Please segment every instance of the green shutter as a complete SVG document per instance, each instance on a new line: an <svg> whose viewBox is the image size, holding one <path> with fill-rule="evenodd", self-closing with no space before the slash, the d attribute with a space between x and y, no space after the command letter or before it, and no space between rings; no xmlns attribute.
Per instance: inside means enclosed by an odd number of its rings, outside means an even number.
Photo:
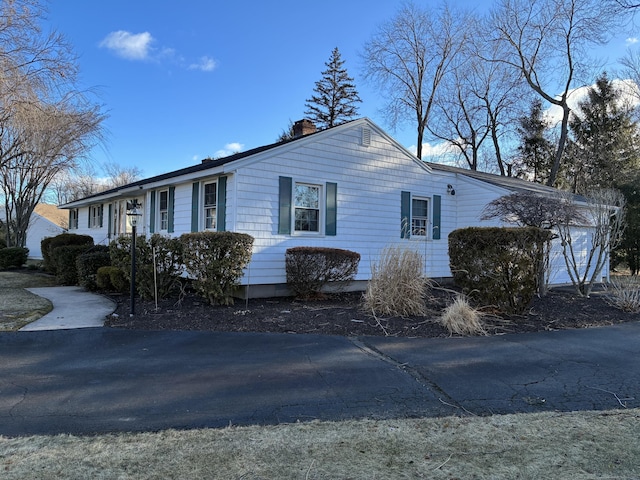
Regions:
<svg viewBox="0 0 640 480"><path fill-rule="evenodd" d="M104 205L102 204L100 204L99 211L99 227L102 228L103 228L103 209Z"/></svg>
<svg viewBox="0 0 640 480"><path fill-rule="evenodd" d="M87 224L88 228L91 228L91 222L92 210L93 206L90 205L88 208L88 222Z"/></svg>
<svg viewBox="0 0 640 480"><path fill-rule="evenodd" d="M168 233L174 233L174 218L175 196L175 186L170 186L168 192Z"/></svg>
<svg viewBox="0 0 640 480"><path fill-rule="evenodd" d="M112 226L113 220L112 222L113 214L113 204L110 203L108 206L108 239L110 239L112 235Z"/></svg>
<svg viewBox="0 0 640 480"><path fill-rule="evenodd" d="M149 230L151 234L155 233L156 206L156 191L152 191L150 195L150 211L149 226Z"/></svg>
<svg viewBox="0 0 640 480"><path fill-rule="evenodd" d="M70 209L68 212L68 230L72 229L72 215L73 209Z"/></svg>
<svg viewBox="0 0 640 480"><path fill-rule="evenodd" d="M191 232L197 232L199 228L199 182L194 182L192 185L192 204L191 227Z"/></svg>
<svg viewBox="0 0 640 480"><path fill-rule="evenodd" d="M216 223L217 231L226 231L226 198L227 176L222 176L218 178L217 195L217 199L216 212L217 218Z"/></svg>
<svg viewBox="0 0 640 480"><path fill-rule="evenodd" d="M406 191L401 191L401 238L410 238L411 226L411 193Z"/></svg>
<svg viewBox="0 0 640 480"><path fill-rule="evenodd" d="M326 221L325 234L328 236L333 236L337 235L337 184L328 182L326 185Z"/></svg>
<svg viewBox="0 0 640 480"><path fill-rule="evenodd" d="M441 195L433 195L433 224L432 239L436 240L441 238Z"/></svg>
<svg viewBox="0 0 640 480"><path fill-rule="evenodd" d="M292 188L292 178L280 176L279 179L279 219L278 234L291 234L291 214L292 206L291 208Z"/></svg>

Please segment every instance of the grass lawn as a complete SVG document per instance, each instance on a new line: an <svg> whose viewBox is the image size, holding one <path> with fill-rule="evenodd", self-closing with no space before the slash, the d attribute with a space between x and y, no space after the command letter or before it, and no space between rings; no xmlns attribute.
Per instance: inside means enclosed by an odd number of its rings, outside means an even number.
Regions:
<svg viewBox="0 0 640 480"><path fill-rule="evenodd" d="M51 302L26 290L28 288L55 286L55 279L50 276L32 272L2 271L0 275L0 331L15 331L48 313L52 308Z"/></svg>
<svg viewBox="0 0 640 480"><path fill-rule="evenodd" d="M526 414L484 417L452 417L429 419L297 423L274 426L233 427L217 429L76 437L66 435L50 437L0 438L0 467L3 479L208 479L500 479L623 479L640 478L640 409L599 412Z"/></svg>

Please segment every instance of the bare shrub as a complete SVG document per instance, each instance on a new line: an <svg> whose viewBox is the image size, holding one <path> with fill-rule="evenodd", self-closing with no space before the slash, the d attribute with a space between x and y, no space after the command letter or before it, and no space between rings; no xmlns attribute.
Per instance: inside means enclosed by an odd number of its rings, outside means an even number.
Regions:
<svg viewBox="0 0 640 480"><path fill-rule="evenodd" d="M342 249L318 247L294 247L286 250L285 257L287 284L296 296L303 299L322 296L321 291L327 284L331 283L344 286L353 280L357 272L360 256L357 252Z"/></svg>
<svg viewBox="0 0 640 480"><path fill-rule="evenodd" d="M426 297L428 292L429 282L423 274L423 258L418 252L397 247L387 247L382 251L378 265L372 265L371 278L363 298L363 308L376 316L426 316Z"/></svg>
<svg viewBox="0 0 640 480"><path fill-rule="evenodd" d="M471 306L465 296L458 295L453 302L443 312L439 320L445 328L446 327L451 334L468 335L487 335L484 325L482 313Z"/></svg>
<svg viewBox="0 0 640 480"><path fill-rule="evenodd" d="M606 284L607 296L607 302L614 307L623 311L631 313L640 313L640 279L633 277L621 277Z"/></svg>

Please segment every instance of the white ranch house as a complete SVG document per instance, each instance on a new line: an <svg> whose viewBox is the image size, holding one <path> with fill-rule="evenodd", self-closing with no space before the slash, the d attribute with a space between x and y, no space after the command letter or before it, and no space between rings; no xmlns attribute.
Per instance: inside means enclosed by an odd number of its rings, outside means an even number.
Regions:
<svg viewBox="0 0 640 480"><path fill-rule="evenodd" d="M525 181L424 162L413 155L369 119L364 118L318 132L309 121L296 122L297 138L214 160L204 160L199 164L143 180L69 203L60 207L69 210L69 232L92 235L97 244L107 244L117 236L131 232L126 217L126 202L136 199L142 206L144 213L137 230L140 234L178 236L187 232L210 230L243 232L254 237L253 257L240 284L249 287L249 297L286 294L285 250L297 246L320 246L346 249L358 252L361 256L356 285L362 287L382 249L392 244L420 250L425 259L425 274L432 278L450 277L447 236L453 230L464 227L498 224L479 220L484 207L491 200L518 190L531 190L551 195L554 189ZM569 283L562 258L555 255L552 282ZM602 275L609 276L607 267Z"/></svg>

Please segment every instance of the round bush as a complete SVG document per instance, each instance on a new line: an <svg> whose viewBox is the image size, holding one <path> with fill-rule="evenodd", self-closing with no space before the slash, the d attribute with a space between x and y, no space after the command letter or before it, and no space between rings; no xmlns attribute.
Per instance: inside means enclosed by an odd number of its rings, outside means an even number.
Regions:
<svg viewBox="0 0 640 480"><path fill-rule="evenodd" d="M26 263L28 256L29 249L22 247L9 247L0 249L0 269L20 268Z"/></svg>

